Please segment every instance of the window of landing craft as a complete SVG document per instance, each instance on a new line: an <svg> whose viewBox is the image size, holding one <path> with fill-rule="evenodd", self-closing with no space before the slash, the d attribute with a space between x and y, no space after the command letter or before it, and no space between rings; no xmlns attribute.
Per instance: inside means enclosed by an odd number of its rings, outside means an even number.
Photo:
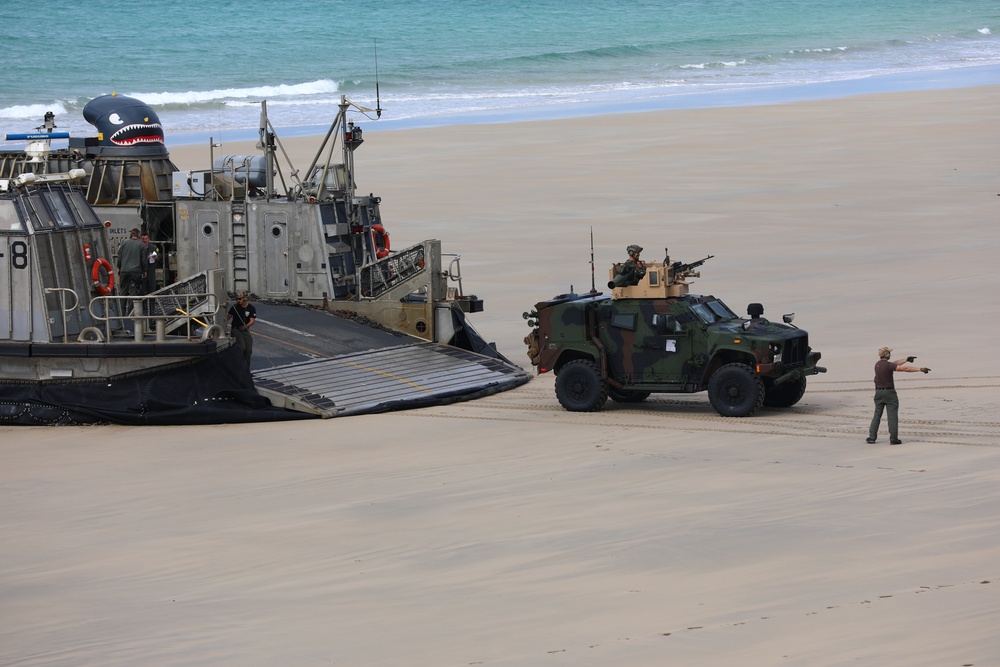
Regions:
<svg viewBox="0 0 1000 667"><path fill-rule="evenodd" d="M52 219L58 227L63 228L77 227L76 220L59 191L45 191L42 195Z"/></svg>
<svg viewBox="0 0 1000 667"><path fill-rule="evenodd" d="M13 200L0 200L0 232L5 231L23 231L23 228Z"/></svg>

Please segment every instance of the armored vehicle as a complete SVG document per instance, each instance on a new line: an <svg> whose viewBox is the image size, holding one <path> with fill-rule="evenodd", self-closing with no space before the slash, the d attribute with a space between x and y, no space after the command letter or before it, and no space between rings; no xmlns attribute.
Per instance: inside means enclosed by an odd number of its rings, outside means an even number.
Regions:
<svg viewBox="0 0 1000 667"><path fill-rule="evenodd" d="M712 406L723 416L742 417L753 415L762 405L787 408L797 403L805 393L807 377L827 370L817 365L821 355L809 347L808 332L791 325L794 314L784 315L782 324L765 320L760 303L749 304L747 317L740 317L715 296L690 294L688 278L701 276L696 269L713 256L693 263L670 262L668 253L663 262L647 262L645 275L634 285L623 284L618 264L610 270L610 295L594 290L585 294L566 293L538 303L524 317L533 331L525 338L529 357L539 373L554 371L556 398L569 411L598 411L609 397L618 402L642 402L652 393L691 393L707 390Z"/></svg>

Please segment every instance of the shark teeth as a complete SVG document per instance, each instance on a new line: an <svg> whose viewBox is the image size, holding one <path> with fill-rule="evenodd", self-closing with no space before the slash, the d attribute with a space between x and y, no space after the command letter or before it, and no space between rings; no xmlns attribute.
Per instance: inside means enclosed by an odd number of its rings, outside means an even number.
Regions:
<svg viewBox="0 0 1000 667"><path fill-rule="evenodd" d="M140 143L162 143L163 139L162 134L163 130L161 125L157 123L142 123L138 124L133 124L121 127L108 139L113 143L120 145L132 145ZM121 136L134 132L144 132L144 134L133 137L125 137Z"/></svg>
<svg viewBox="0 0 1000 667"><path fill-rule="evenodd" d="M137 137L121 140L112 139L113 143L120 145L132 145L140 143L163 143L163 139L158 136L144 136L142 137Z"/></svg>

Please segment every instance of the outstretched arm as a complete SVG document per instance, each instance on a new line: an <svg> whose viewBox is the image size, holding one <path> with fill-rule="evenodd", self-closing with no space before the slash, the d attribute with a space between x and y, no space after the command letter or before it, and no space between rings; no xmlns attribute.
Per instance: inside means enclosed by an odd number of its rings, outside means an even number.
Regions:
<svg viewBox="0 0 1000 667"><path fill-rule="evenodd" d="M895 370L903 372L918 372L927 373L931 370L926 367L919 367L911 366L904 364L905 360L901 360L898 362L893 362L897 364Z"/></svg>

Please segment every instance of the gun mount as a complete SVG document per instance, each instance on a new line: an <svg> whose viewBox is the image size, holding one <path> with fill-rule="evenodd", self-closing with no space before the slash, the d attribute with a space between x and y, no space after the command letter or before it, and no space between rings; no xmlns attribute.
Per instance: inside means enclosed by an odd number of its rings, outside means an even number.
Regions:
<svg viewBox="0 0 1000 667"><path fill-rule="evenodd" d="M689 282L685 279L701 277L696 269L715 256L711 255L692 263L670 262L669 255L665 251L665 260L661 262L650 262L645 264L646 272L636 285L621 285L621 281L616 280L622 264L614 264L609 273L609 286L612 290L612 299L629 298L658 298L677 297L689 293Z"/></svg>

